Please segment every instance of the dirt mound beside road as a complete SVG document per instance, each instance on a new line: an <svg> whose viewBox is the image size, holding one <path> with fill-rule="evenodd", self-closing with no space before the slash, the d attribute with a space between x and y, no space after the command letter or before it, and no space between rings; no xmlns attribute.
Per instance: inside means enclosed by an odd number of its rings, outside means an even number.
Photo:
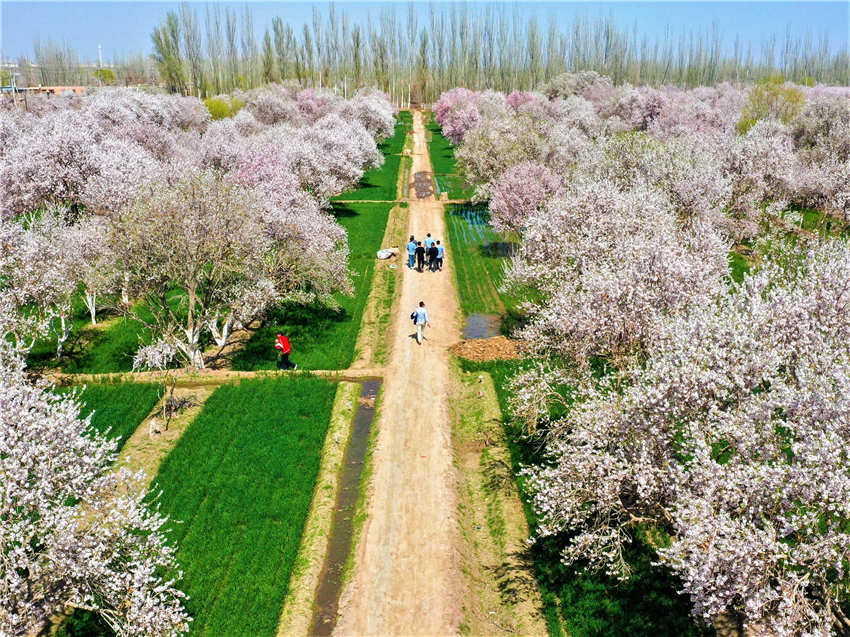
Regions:
<svg viewBox="0 0 850 637"><path fill-rule="evenodd" d="M451 352L456 356L474 361L508 360L521 358L519 342L501 335L484 339L474 339L461 341L451 348Z"/></svg>

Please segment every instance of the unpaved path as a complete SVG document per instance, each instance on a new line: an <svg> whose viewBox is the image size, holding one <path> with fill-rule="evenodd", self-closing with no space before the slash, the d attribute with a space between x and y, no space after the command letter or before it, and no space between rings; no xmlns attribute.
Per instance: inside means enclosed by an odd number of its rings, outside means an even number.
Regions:
<svg viewBox="0 0 850 637"><path fill-rule="evenodd" d="M404 271L399 317L387 337L395 340L391 358L386 370L366 519L354 561L353 577L343 593L336 635L456 635L461 617L462 577L459 568L456 493L448 402L450 379L448 348L460 338L452 274L450 245L442 273ZM446 236L442 205L432 198L410 201L409 233L423 239L427 231L445 243ZM431 170L420 111L414 114L414 144L412 173ZM432 324L421 347L411 338L415 331L408 316L421 299L425 301Z"/></svg>

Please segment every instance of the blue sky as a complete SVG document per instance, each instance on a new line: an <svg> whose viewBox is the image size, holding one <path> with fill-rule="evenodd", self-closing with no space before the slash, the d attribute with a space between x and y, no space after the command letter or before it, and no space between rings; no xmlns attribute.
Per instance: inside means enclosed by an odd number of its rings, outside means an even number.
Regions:
<svg viewBox="0 0 850 637"><path fill-rule="evenodd" d="M755 53L764 37L775 34L780 41L789 27L795 35L811 34L818 37L827 33L833 49L847 45L850 29L850 0L831 2L522 2L498 3L511 7L518 4L523 14L533 14L546 21L551 16L565 23L571 22L576 14L589 17L610 16L623 27L634 29L651 39L661 36L668 25L677 33L683 30L707 30L716 25L728 46L738 34L744 42L752 42ZM0 0L0 52L5 57L16 57L22 54L32 55L33 39L65 41L71 44L83 59L96 59L98 43L103 45L104 58L138 52L150 53L150 33L166 12L179 6L176 2L20 2ZM313 3L295 2L249 2L258 32L271 22L272 17L279 16L298 28L311 17ZM376 17L384 7L395 6L399 19L407 13L407 2L369 2L337 1L337 7L346 11L352 20L365 22L368 15ZM483 2L473 2L468 5L473 10L486 6ZM417 10L428 11L428 3L416 2ZM245 3L219 2L240 9ZM327 2L314 3L324 10ZM195 2L202 11L206 2Z"/></svg>

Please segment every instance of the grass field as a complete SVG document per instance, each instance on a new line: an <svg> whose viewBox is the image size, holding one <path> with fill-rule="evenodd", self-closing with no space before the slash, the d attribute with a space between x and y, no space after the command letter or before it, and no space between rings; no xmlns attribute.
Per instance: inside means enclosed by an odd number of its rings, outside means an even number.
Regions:
<svg viewBox="0 0 850 637"><path fill-rule="evenodd" d="M429 114L426 128L431 134L431 140L428 145L432 168L439 191L448 193L449 199L470 199L474 193L474 188L468 186L462 176L458 174L454 152L454 148L447 138L443 136L440 128Z"/></svg>
<svg viewBox="0 0 850 637"><path fill-rule="evenodd" d="M356 188L333 197L333 202L347 201L370 200L392 201L396 200L396 187L401 157L400 155L387 155L383 164L380 168L366 171Z"/></svg>
<svg viewBox="0 0 850 637"><path fill-rule="evenodd" d="M162 512L170 516L169 531L178 548L177 560L185 575L180 587L190 596L186 606L193 617L190 634L223 636L274 635L311 500L336 387L323 379L300 376L243 381L238 385L225 385L216 390L163 463L152 492L163 490L159 500Z"/></svg>
<svg viewBox="0 0 850 637"><path fill-rule="evenodd" d="M140 345L150 343L150 333L141 322L128 316L116 315L115 310L98 314L98 326L91 326L88 311L83 305L81 296L74 296L74 328L65 346L65 353L60 361L55 358L56 345L55 338L47 338L38 342L28 356L28 365L37 368L50 368L61 367L64 372L94 374L132 371L132 359ZM176 290L170 294L169 303L180 313L181 299L186 297ZM152 320L145 304L141 303L132 308L145 320ZM111 299L111 305L117 305L117 299Z"/></svg>
<svg viewBox="0 0 850 637"><path fill-rule="evenodd" d="M652 567L652 552L639 536L626 556L633 568L632 578L625 584L603 574L593 573L581 574L578 568L562 565L560 555L569 538L562 535L547 538L534 544L530 551L543 598L545 615L550 634L554 636L587 637L599 635L648 635L684 637L709 635L714 633L695 624L689 614L690 604L688 598L677 593L682 585L664 569ZM514 361L479 363L461 360L462 371L491 373L496 387L515 472L521 467L541 462L541 438L525 436L511 421L506 388L509 380L525 363ZM533 536L536 525L536 517L532 508L525 502L526 515ZM521 492L526 496L524 479L517 477Z"/></svg>
<svg viewBox="0 0 850 637"><path fill-rule="evenodd" d="M350 249L349 265L355 290L353 297L338 295L339 310L331 310L322 306L307 306L287 305L272 313L261 328L254 333L245 346L233 359L233 368L240 370L274 369L276 365L275 335L278 330L288 335L293 349L291 359L302 369L343 369L349 366L355 355L354 350L362 316L370 290L375 266L375 253L380 247L392 203L335 203L333 213L348 232Z"/></svg>
<svg viewBox="0 0 850 637"><path fill-rule="evenodd" d="M132 367L132 358L139 346L140 338L145 341L148 337L142 325L137 321L105 312L98 312L98 326L91 326L88 310L83 303L81 294L76 294L73 300L73 328L65 346L62 360L56 360L56 336L41 339L35 344L28 357L29 366L37 368L47 368L62 367L64 371L75 373L102 373L130 371Z"/></svg>
<svg viewBox="0 0 850 637"><path fill-rule="evenodd" d="M147 383L123 382L119 383L87 384L77 399L82 403L81 416L91 415L91 429L103 434L109 430L108 437L118 439L118 450L122 448L127 440L141 423L150 413L162 395L162 388L159 384Z"/></svg>

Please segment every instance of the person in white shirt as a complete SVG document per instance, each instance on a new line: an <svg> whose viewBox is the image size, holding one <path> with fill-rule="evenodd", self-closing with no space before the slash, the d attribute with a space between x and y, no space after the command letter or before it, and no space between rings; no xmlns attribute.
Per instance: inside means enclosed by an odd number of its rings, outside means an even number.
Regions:
<svg viewBox="0 0 850 637"><path fill-rule="evenodd" d="M419 306L414 310L413 315L414 323L417 329L416 336L417 343L421 345L424 338L423 330L426 325L430 326L428 314L424 301L420 301Z"/></svg>

